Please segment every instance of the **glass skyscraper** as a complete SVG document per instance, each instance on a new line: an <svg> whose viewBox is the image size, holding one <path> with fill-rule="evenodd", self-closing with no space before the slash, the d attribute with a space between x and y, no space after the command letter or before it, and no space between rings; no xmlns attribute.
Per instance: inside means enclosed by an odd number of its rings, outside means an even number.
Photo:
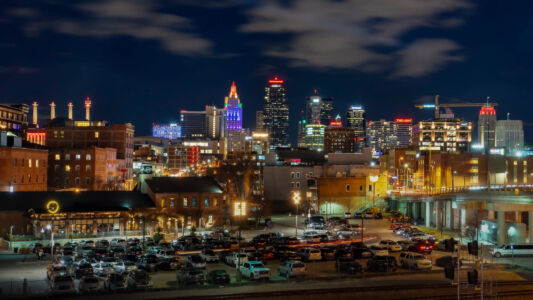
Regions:
<svg viewBox="0 0 533 300"><path fill-rule="evenodd" d="M270 147L272 148L290 146L288 133L289 125L289 109L286 94L286 89L283 85L284 81L276 77L268 81L268 84L265 88L265 98L263 113L263 121L265 129L270 133Z"/></svg>

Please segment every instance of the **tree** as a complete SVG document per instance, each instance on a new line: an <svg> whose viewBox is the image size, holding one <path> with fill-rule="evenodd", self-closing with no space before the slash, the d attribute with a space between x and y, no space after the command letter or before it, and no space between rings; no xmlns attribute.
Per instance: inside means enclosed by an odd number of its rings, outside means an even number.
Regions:
<svg viewBox="0 0 533 300"><path fill-rule="evenodd" d="M156 244L159 244L160 241L165 239L165 235L162 233L161 232L161 228L159 227L158 226L155 235L154 233L153 239Z"/></svg>

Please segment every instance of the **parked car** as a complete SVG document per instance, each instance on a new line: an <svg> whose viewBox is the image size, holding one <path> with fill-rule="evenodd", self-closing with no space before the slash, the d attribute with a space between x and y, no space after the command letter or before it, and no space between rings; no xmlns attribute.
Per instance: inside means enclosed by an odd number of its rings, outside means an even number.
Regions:
<svg viewBox="0 0 533 300"><path fill-rule="evenodd" d="M374 214L374 218L377 219L383 219L383 216L381 212L377 212Z"/></svg>
<svg viewBox="0 0 533 300"><path fill-rule="evenodd" d="M420 241L416 243L409 246L408 251L413 252L415 252L423 254L431 254L433 250L436 247L432 244L428 243L424 241Z"/></svg>
<svg viewBox="0 0 533 300"><path fill-rule="evenodd" d="M353 218L356 219L361 219L363 217L362 212L354 212L353 214Z"/></svg>
<svg viewBox="0 0 533 300"><path fill-rule="evenodd" d="M186 261L188 266L191 268L198 269L205 269L206 267L206 262L204 261L200 255L195 255L197 254L188 256Z"/></svg>
<svg viewBox="0 0 533 300"><path fill-rule="evenodd" d="M358 243L352 243L350 246L350 247L352 251L352 256L355 258L368 258L372 256L372 253L365 244L361 242L356 242Z"/></svg>
<svg viewBox="0 0 533 300"><path fill-rule="evenodd" d="M231 283L230 282L230 277L228 273L224 270L211 270L206 276L206 281L211 284L219 285L223 285Z"/></svg>
<svg viewBox="0 0 533 300"><path fill-rule="evenodd" d="M384 272L389 272L387 271L395 272L397 269L397 263L395 257L391 256L376 256L367 261L367 270L371 271Z"/></svg>
<svg viewBox="0 0 533 300"><path fill-rule="evenodd" d="M202 269L196 269L186 268L179 272L177 274L177 284L183 286L181 285L199 284L203 284L204 280L204 276L203 271Z"/></svg>
<svg viewBox="0 0 533 300"><path fill-rule="evenodd" d="M97 277L93 275L89 275L81 278L79 282L79 292L82 293L91 293L98 292L100 289L100 283L98 277Z"/></svg>
<svg viewBox="0 0 533 300"><path fill-rule="evenodd" d="M104 280L104 289L106 289L110 291L120 291L125 290L127 286L125 277L121 274L115 273L111 273L106 276Z"/></svg>
<svg viewBox="0 0 533 300"><path fill-rule="evenodd" d="M322 260L322 254L320 250L316 248L308 248L310 247L306 248L299 249L298 254L304 262L305 261L317 261Z"/></svg>
<svg viewBox="0 0 533 300"><path fill-rule="evenodd" d="M432 262L423 255L418 253L410 252L401 252L399 258L400 265L404 268L422 270L431 270L432 266Z"/></svg>
<svg viewBox="0 0 533 300"><path fill-rule="evenodd" d="M278 271L279 276L282 276L287 278L294 277L298 277L302 278L305 277L306 272L306 268L304 263L300 261L287 260L279 264Z"/></svg>
<svg viewBox="0 0 533 300"><path fill-rule="evenodd" d="M141 257L141 258L137 263L137 265L138 269L142 269L148 272L152 272L157 270L157 263L158 261L155 255L146 255Z"/></svg>
<svg viewBox="0 0 533 300"><path fill-rule="evenodd" d="M387 256L389 255L389 251L388 251L386 246L382 245L371 245L369 248L369 249L372 253L373 256Z"/></svg>
<svg viewBox="0 0 533 300"><path fill-rule="evenodd" d="M335 265L336 271L340 273L345 273L350 274L361 273L363 269L361 265L357 262L355 261L353 257L340 257L336 260Z"/></svg>
<svg viewBox="0 0 533 300"><path fill-rule="evenodd" d="M352 218L352 214L349 212L345 212L344 214L344 218L347 219L351 219Z"/></svg>
<svg viewBox="0 0 533 300"><path fill-rule="evenodd" d="M49 280L53 280L54 277L64 277L70 275L66 266L62 264L52 264L48 266L47 271L47 277Z"/></svg>
<svg viewBox="0 0 533 300"><path fill-rule="evenodd" d="M130 271L127 275L126 280L126 284L128 288L129 289L143 289L150 288L151 286L150 276L146 271L142 270L136 270L131 272Z"/></svg>
<svg viewBox="0 0 533 300"><path fill-rule="evenodd" d="M255 280L262 279L270 279L270 269L266 267L265 267L263 263L258 261L248 261L241 265L239 269L242 275L247 278Z"/></svg>
<svg viewBox="0 0 533 300"><path fill-rule="evenodd" d="M162 258L166 259L173 258L177 257L176 251L175 250L167 249L162 249L157 251L156 255L158 258Z"/></svg>
<svg viewBox="0 0 533 300"><path fill-rule="evenodd" d="M209 249L203 249L200 255L203 261L207 263L216 262L220 261L219 260L218 256L216 254L213 250Z"/></svg>
<svg viewBox="0 0 533 300"><path fill-rule="evenodd" d="M374 213L370 211L366 211L364 214L364 218L367 219L374 219Z"/></svg>
<svg viewBox="0 0 533 300"><path fill-rule="evenodd" d="M63 256L67 256L71 257L75 255L74 254L73 248L69 247L64 247L61 251L61 255Z"/></svg>
<svg viewBox="0 0 533 300"><path fill-rule="evenodd" d="M53 295L66 294L74 294L75 292L75 288L73 279L69 276L54 276L50 282L50 291Z"/></svg>
<svg viewBox="0 0 533 300"><path fill-rule="evenodd" d="M242 264L248 261L248 256L244 253L233 253L230 255L226 256L226 263L231 266L233 266L237 268L239 267L239 262L242 266Z"/></svg>
<svg viewBox="0 0 533 300"><path fill-rule="evenodd" d="M93 266L93 271L95 275L101 276L105 276L109 274L116 272L111 264L112 263L104 262L100 262L102 263L98 263Z"/></svg>
<svg viewBox="0 0 533 300"><path fill-rule="evenodd" d="M322 256L322 260L335 260L336 256L335 257L336 251L336 250L332 248L321 248Z"/></svg>
<svg viewBox="0 0 533 300"><path fill-rule="evenodd" d="M393 252L397 252L402 250L402 246L397 243L397 242L390 240L382 240L381 242L380 240L380 245L382 245L386 247L389 251Z"/></svg>
<svg viewBox="0 0 533 300"><path fill-rule="evenodd" d="M75 278L81 278L81 277L93 275L93 268L90 263L89 263L85 261L82 261L77 264L74 265L74 274Z"/></svg>

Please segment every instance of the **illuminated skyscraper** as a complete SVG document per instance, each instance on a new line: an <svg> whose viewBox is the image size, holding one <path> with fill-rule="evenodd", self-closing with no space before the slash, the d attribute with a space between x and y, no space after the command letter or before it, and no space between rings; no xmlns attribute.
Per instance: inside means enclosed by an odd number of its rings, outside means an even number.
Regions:
<svg viewBox="0 0 533 300"><path fill-rule="evenodd" d="M308 146L310 150L323 151L324 149L324 135L326 126L321 124L307 124L305 127L305 142L306 146Z"/></svg>
<svg viewBox="0 0 533 300"><path fill-rule="evenodd" d="M478 143L483 146L486 152L488 153L489 149L494 148L496 143L496 126L497 120L495 107L491 106L482 106L479 113L478 126Z"/></svg>
<svg viewBox="0 0 533 300"><path fill-rule="evenodd" d="M356 105L352 105L349 109L346 114L346 127L354 130L355 140L355 152L362 152L362 151L366 144L366 115L365 111L362 106Z"/></svg>
<svg viewBox="0 0 533 300"><path fill-rule="evenodd" d="M226 120L226 125L228 130L242 130L242 105L240 102L237 92L235 82L232 83L229 96L225 98Z"/></svg>
<svg viewBox="0 0 533 300"><path fill-rule="evenodd" d="M174 123L162 125L163 124L154 124L156 123L152 124L152 136L157 137L164 138L170 140L177 139L181 138L181 126L178 126L180 125Z"/></svg>
<svg viewBox="0 0 533 300"><path fill-rule="evenodd" d="M411 144L411 131L413 124L413 119L411 118L405 117L403 118L396 118L395 122L396 122L397 133L396 134L398 142L398 147L402 148L407 147Z"/></svg>
<svg viewBox="0 0 533 300"><path fill-rule="evenodd" d="M270 147L273 148L286 146L290 146L288 133L289 125L289 110L285 87L283 86L284 81L276 77L268 81L268 86L265 87L265 98L263 114L263 120L265 128L269 133L270 139Z"/></svg>
<svg viewBox="0 0 533 300"><path fill-rule="evenodd" d="M332 121L333 115L333 98L323 98L319 95L317 90L315 88L313 96L307 97L306 102L305 119L307 123L312 124L319 124L328 125Z"/></svg>

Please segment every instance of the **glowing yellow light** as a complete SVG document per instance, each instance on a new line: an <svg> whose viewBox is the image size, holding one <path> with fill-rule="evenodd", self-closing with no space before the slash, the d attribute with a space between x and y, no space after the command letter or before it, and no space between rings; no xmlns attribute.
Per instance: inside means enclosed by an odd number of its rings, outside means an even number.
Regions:
<svg viewBox="0 0 533 300"><path fill-rule="evenodd" d="M55 200L51 200L46 203L46 209L49 213L54 214L58 212L60 208L60 207L59 203Z"/></svg>

